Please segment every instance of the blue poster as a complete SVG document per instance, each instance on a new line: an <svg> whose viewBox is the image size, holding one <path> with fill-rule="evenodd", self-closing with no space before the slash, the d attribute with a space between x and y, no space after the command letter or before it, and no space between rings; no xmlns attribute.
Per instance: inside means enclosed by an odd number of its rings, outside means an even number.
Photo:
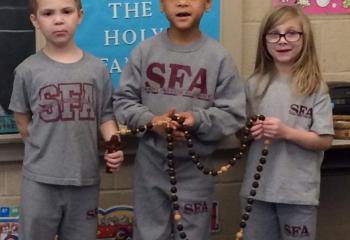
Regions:
<svg viewBox="0 0 350 240"><path fill-rule="evenodd" d="M133 48L145 39L153 36L167 28L168 23L164 14L160 12L160 7L159 0L83 0L84 18L82 23L79 27L76 36L76 40L79 47L101 59L105 62L111 74L114 87L119 86L119 80L120 74ZM201 28L204 33L213 38L219 40L220 32L220 1L214 0L212 9L204 14L201 24Z"/></svg>

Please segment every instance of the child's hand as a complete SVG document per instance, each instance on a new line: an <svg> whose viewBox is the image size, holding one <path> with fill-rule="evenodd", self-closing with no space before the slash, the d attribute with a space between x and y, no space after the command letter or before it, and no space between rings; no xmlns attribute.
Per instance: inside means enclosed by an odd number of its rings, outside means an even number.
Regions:
<svg viewBox="0 0 350 240"><path fill-rule="evenodd" d="M184 119L183 124L182 122L183 128L179 123L175 121L174 124L175 128L176 127L173 132L173 137L175 142L181 142L186 141L186 140L183 127L184 127L187 128L193 127L195 123L195 120L192 113L190 112L178 112L180 113L176 113L176 114Z"/></svg>
<svg viewBox="0 0 350 240"><path fill-rule="evenodd" d="M281 139L286 138L286 137L289 127L283 123L280 119L273 117L267 117L263 122L263 133L265 137L273 139Z"/></svg>
<svg viewBox="0 0 350 240"><path fill-rule="evenodd" d="M152 122L154 125L152 129L155 132L161 136L165 138L166 138L167 135L165 130L166 130L167 125L166 123L167 121L169 125L172 129L176 130L177 127L178 129L179 124L171 119L171 116L175 114L176 110L173 108L167 112L162 115L153 117ZM164 124L159 125L157 124L161 123L164 122Z"/></svg>
<svg viewBox="0 0 350 240"><path fill-rule="evenodd" d="M110 153L109 153L106 151L104 155L104 158L106 162L107 167L113 172L120 169L122 163L124 159L124 156L123 151L119 150L118 151Z"/></svg>
<svg viewBox="0 0 350 240"><path fill-rule="evenodd" d="M183 126L187 127L189 128L194 126L195 122L194 116L193 116L192 112L182 112L178 113L178 115L184 118Z"/></svg>
<svg viewBox="0 0 350 240"><path fill-rule="evenodd" d="M260 139L262 138L264 134L263 123L261 120L257 120L253 125L250 130L252 137L256 140Z"/></svg>

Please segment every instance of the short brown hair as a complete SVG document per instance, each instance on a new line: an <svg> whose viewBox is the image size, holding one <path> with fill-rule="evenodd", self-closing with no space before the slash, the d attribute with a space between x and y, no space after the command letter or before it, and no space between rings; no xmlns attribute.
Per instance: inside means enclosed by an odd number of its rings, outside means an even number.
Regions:
<svg viewBox="0 0 350 240"><path fill-rule="evenodd" d="M37 0L29 0L29 9L32 14L35 14L38 8L38 5ZM81 0L74 0L76 4L76 5L79 10L82 9L82 4Z"/></svg>

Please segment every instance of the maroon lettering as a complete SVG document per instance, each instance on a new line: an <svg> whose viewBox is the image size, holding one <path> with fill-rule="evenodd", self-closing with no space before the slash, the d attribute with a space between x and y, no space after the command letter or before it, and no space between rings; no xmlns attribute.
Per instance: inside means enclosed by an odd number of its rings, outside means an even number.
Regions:
<svg viewBox="0 0 350 240"><path fill-rule="evenodd" d="M154 82L158 83L160 88L163 88L165 83L165 79L161 74L164 74L165 72L165 64L157 63L154 63L150 64L146 71L147 77L150 80ZM146 83L146 87L150 87L150 85L147 81ZM160 71L161 75L156 72L157 68Z"/></svg>
<svg viewBox="0 0 350 240"><path fill-rule="evenodd" d="M289 112L290 114L295 116L308 118L311 119L312 117L312 108L308 108L307 106L295 104L292 104L290 107Z"/></svg>
<svg viewBox="0 0 350 240"><path fill-rule="evenodd" d="M209 101L211 96L208 94L207 77L207 70L201 67L193 77L194 72L190 65L172 64L168 64L170 65L155 62L149 65L146 70L147 80L144 86L144 92L152 94L179 95Z"/></svg>
<svg viewBox="0 0 350 240"><path fill-rule="evenodd" d="M302 227L301 235L304 236L309 236L310 234L307 227L305 226Z"/></svg>
<svg viewBox="0 0 350 240"><path fill-rule="evenodd" d="M204 212L208 212L208 210L207 203L205 202L203 202L202 207L202 211Z"/></svg>
<svg viewBox="0 0 350 240"><path fill-rule="evenodd" d="M207 85L206 78L207 74L206 69L200 69L196 76L195 77L189 88L190 93L195 88L201 89L200 90L200 94L207 94Z"/></svg>
<svg viewBox="0 0 350 240"><path fill-rule="evenodd" d="M297 115L299 110L298 111L299 107L297 104L292 104L290 107L290 112L291 110L294 114L292 115Z"/></svg>
<svg viewBox="0 0 350 240"><path fill-rule="evenodd" d="M287 235L289 236L293 233L292 232L290 228L290 226L285 224L284 227L284 229Z"/></svg>
<svg viewBox="0 0 350 240"><path fill-rule="evenodd" d="M310 234L308 229L305 225L299 226L292 226L285 224L284 227L284 231L286 235L290 237L297 238L308 237Z"/></svg>
<svg viewBox="0 0 350 240"><path fill-rule="evenodd" d="M61 113L61 120L62 120L66 121L75 119L76 115L78 114L77 111L79 110L81 102L80 103L82 93L81 84L59 84L60 94L61 100L60 98L61 106L60 105Z"/></svg>
<svg viewBox="0 0 350 240"><path fill-rule="evenodd" d="M98 209L97 208L95 209L91 209L86 212L86 219L94 219L96 218L98 213Z"/></svg>
<svg viewBox="0 0 350 240"><path fill-rule="evenodd" d="M297 226L292 226L292 235L294 236L298 236L299 235L301 231L301 227Z"/></svg>
<svg viewBox="0 0 350 240"><path fill-rule="evenodd" d="M171 89L174 89L177 82L178 84L179 82L179 88L182 89L185 76L185 72L190 78L191 76L191 70L190 66L187 66L175 64L170 64L171 72L170 79L168 87ZM182 72L180 71L183 70ZM180 72L180 76L179 74Z"/></svg>
<svg viewBox="0 0 350 240"><path fill-rule="evenodd" d="M186 203L184 206L184 213L187 214L198 214L207 213L209 210L206 202L195 202L193 203Z"/></svg>
<svg viewBox="0 0 350 240"><path fill-rule="evenodd" d="M192 204L185 204L184 207L184 213L188 214L192 214L194 212Z"/></svg>
<svg viewBox="0 0 350 240"><path fill-rule="evenodd" d="M196 214L200 212L201 211L202 203L195 203L193 204L194 208L194 213Z"/></svg>
<svg viewBox="0 0 350 240"><path fill-rule="evenodd" d="M93 85L88 84L84 84L83 87L82 98L84 99L81 103L81 108L79 114L79 119L84 120L94 120L95 118L95 110L93 109L96 109L95 102L96 104L94 89Z"/></svg>
<svg viewBox="0 0 350 240"><path fill-rule="evenodd" d="M307 107L302 105L300 107L299 114L300 116L305 115L306 110L307 112Z"/></svg>
<svg viewBox="0 0 350 240"><path fill-rule="evenodd" d="M313 108L309 108L306 114L306 116L309 116L307 117L312 118Z"/></svg>
<svg viewBox="0 0 350 240"><path fill-rule="evenodd" d="M57 87L53 85L49 85L45 87L41 89L40 88L39 94L40 102L39 106L41 107L39 117L43 120L47 122L53 122L59 120L60 116L59 101L57 98L61 95Z"/></svg>
<svg viewBox="0 0 350 240"><path fill-rule="evenodd" d="M40 104L39 115L42 120L46 122L64 121L83 120L95 120L95 105L96 101L95 96L94 89L93 85L89 84L73 83L66 84L50 85L42 88L39 92Z"/></svg>

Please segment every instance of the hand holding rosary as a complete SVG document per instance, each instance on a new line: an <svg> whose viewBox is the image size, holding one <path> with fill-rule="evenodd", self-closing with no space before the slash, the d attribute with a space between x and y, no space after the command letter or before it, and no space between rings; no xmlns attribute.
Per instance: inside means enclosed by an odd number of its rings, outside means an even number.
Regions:
<svg viewBox="0 0 350 240"><path fill-rule="evenodd" d="M115 134L109 139L111 140L106 141L103 143L103 147L106 149L107 153L109 153L116 152L125 148L126 147L126 143L121 141L120 139L120 135L119 134ZM106 165L106 170L105 168L106 173L113 173L112 169L107 166Z"/></svg>
<svg viewBox="0 0 350 240"><path fill-rule="evenodd" d="M176 186L177 182L176 176L175 157L173 153L174 147L173 140L174 142L174 129L171 121L177 122L181 127L175 131L182 130L185 138L189 156L195 167L205 175L217 176L226 172L244 155L248 147L247 143L248 143L251 128L257 120L264 121L265 119L264 115L253 116L247 123L245 127L244 134L239 152L232 157L227 163L216 170L207 168L200 160L200 156L194 151L192 137L187 127L183 125L185 118L178 114L174 114L168 119L155 122L152 122L134 129L123 128L115 133L111 140L105 143L107 151L114 151L119 150L125 147L125 144L119 140L119 136L130 134L134 134L143 133L151 129L156 126L160 126L165 127L167 146L167 150L168 152L166 156L168 165L169 181L171 186L170 191L170 198L172 202L172 206L173 218L175 222L177 230L181 239L189 240L184 230L184 226L181 221L182 219L182 215L180 210L179 199L176 193L178 190ZM266 158L268 154L268 147L271 143L271 140L267 139L264 142L264 146L261 152L252 183L252 188L243 213L241 217L240 228L235 237L236 240L243 240L244 230L249 219L249 216L253 208L254 198L256 196L259 185L259 181L262 176L263 167L266 163Z"/></svg>

